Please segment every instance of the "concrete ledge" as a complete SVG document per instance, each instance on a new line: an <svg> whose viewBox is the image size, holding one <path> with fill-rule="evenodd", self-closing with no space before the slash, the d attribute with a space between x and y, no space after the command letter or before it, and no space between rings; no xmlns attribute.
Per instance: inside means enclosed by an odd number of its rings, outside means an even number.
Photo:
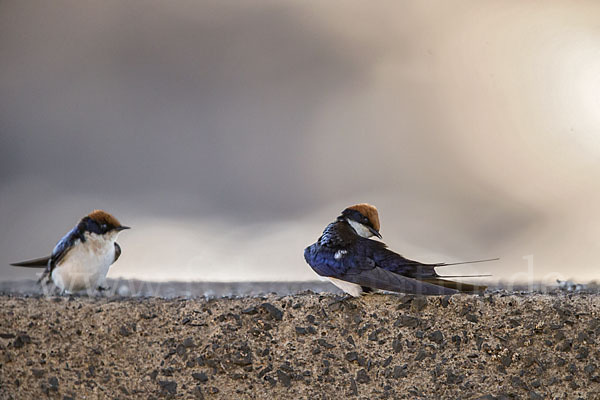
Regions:
<svg viewBox="0 0 600 400"><path fill-rule="evenodd" d="M292 296L209 300L73 298L64 297L42 298L0 297L0 398L8 398L218 398L429 398L469 399L520 398L600 398L600 294L564 294L545 294L430 297L379 295L343 300L334 295L301 294Z"/></svg>

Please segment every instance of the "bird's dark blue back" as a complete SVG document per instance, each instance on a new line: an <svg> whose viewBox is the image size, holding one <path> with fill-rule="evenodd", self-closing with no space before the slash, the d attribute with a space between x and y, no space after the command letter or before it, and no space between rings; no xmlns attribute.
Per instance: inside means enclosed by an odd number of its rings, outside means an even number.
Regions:
<svg viewBox="0 0 600 400"><path fill-rule="evenodd" d="M394 273L413 278L422 278L439 276L434 272L434 267L440 264L423 264L406 258L388 249L384 243L359 236L345 220L338 220L328 225L317 242L305 249L304 254L306 260L316 273L322 276L339 277L349 273L354 273L379 267Z"/></svg>

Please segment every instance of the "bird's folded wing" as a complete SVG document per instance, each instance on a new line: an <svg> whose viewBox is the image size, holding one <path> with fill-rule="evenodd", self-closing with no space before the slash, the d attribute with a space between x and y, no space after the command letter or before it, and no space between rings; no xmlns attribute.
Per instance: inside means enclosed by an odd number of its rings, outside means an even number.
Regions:
<svg viewBox="0 0 600 400"><path fill-rule="evenodd" d="M366 286L382 290L412 294L431 295L449 295L457 293L459 291L452 289L424 282L393 273L379 267L359 270L355 269L345 274L342 279L362 286Z"/></svg>
<svg viewBox="0 0 600 400"><path fill-rule="evenodd" d="M76 226L70 231L58 242L54 248L51 256L53 265L57 265L66 255L73 247L73 245L78 241L82 239L78 232Z"/></svg>
<svg viewBox="0 0 600 400"><path fill-rule="evenodd" d="M392 272L380 267L373 258L372 247L351 247L347 250L324 247L314 243L305 250L305 259L318 275L334 278L364 286L382 290L414 294L433 295L445 295L458 293L457 290L421 281Z"/></svg>
<svg viewBox="0 0 600 400"><path fill-rule="evenodd" d="M442 264L427 264L408 259L390 250L382 243L372 240L366 239L359 242L357 246L364 255L374 261L376 265L384 269L400 275L405 275L422 278L429 277L433 277L437 276L434 268Z"/></svg>
<svg viewBox="0 0 600 400"><path fill-rule="evenodd" d="M115 242L114 244L115 250L115 256L113 262L113 263L117 261L119 258L122 252L121 248L118 243Z"/></svg>
<svg viewBox="0 0 600 400"><path fill-rule="evenodd" d="M316 243L305 249L304 256L306 261L318 275L328 277L333 277L344 274L349 267L344 260L335 257L335 254L338 249L333 249L319 245Z"/></svg>

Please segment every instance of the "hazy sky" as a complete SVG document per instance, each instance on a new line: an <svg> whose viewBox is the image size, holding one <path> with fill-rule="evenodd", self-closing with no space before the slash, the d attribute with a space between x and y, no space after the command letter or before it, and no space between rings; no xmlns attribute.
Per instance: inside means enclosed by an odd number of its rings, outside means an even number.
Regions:
<svg viewBox="0 0 600 400"><path fill-rule="evenodd" d="M96 208L104 208L132 228L120 237L123 254L109 276L159 280L285 280L317 278L302 259L302 252L346 206L359 202L370 202L379 207L385 243L407 256L426 261L453 261L501 256L501 262L444 270L448 273L481 272L505 279L524 278L532 254L535 278L572 277L583 279L599 278L600 142L600 2L437 1L403 2L243 1L0 1L0 221L0 280L34 277L32 270L13 269L8 263L49 254L56 241L84 215Z"/></svg>

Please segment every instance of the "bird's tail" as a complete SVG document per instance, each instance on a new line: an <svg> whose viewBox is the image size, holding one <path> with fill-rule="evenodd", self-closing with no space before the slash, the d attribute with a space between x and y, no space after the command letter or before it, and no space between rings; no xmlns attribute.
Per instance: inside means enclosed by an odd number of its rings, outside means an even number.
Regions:
<svg viewBox="0 0 600 400"><path fill-rule="evenodd" d="M486 290L487 286L480 285L476 285L453 281L437 278L425 278L427 279L422 279L422 281L436 285L456 290L463 292L472 293L481 293Z"/></svg>
<svg viewBox="0 0 600 400"><path fill-rule="evenodd" d="M49 255L48 257L44 257L26 261L10 264L13 266L21 267L36 268L43 268L48 266L48 263L50 259Z"/></svg>
<svg viewBox="0 0 600 400"><path fill-rule="evenodd" d="M500 260L499 256L498 258L484 259L478 260L466 261L451 263L442 263L434 264L434 266L439 267L451 266L456 265L471 264L487 262L496 261Z"/></svg>

